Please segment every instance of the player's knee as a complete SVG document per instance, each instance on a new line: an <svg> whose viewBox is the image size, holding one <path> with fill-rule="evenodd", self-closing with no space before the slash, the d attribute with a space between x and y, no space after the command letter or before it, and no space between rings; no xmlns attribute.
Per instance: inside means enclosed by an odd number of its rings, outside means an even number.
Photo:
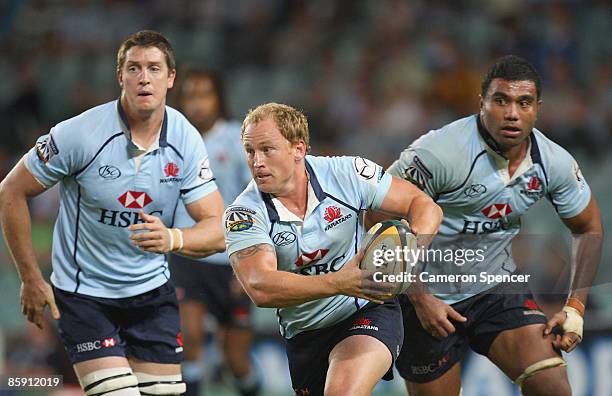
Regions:
<svg viewBox="0 0 612 396"><path fill-rule="evenodd" d="M142 395L153 395L157 396L168 395L180 395L186 392L186 385L182 380L181 374L169 375L161 375L138 372L134 374L137 377L139 390Z"/></svg>
<svg viewBox="0 0 612 396"><path fill-rule="evenodd" d="M569 384L565 367L565 362L560 358L551 358L536 363L528 367L522 375L522 380L515 381L520 385L522 393L527 396L541 396L553 394L562 396L571 395L571 388Z"/></svg>
<svg viewBox="0 0 612 396"><path fill-rule="evenodd" d="M369 395L371 390L372 389L365 389L362 385L357 383L357 381L346 381L339 379L332 379L328 378L326 382L324 393L325 396L356 396Z"/></svg>
<svg viewBox="0 0 612 396"><path fill-rule="evenodd" d="M110 368L98 370L85 375L80 379L80 383L84 391L87 396L140 396L138 385L138 380L129 367L121 367L117 368Z"/></svg>

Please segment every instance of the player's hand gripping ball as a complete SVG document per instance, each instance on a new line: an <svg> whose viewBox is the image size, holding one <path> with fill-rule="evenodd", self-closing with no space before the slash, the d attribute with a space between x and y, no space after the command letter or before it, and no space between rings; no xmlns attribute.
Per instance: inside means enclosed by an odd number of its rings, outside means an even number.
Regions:
<svg viewBox="0 0 612 396"><path fill-rule="evenodd" d="M383 282L393 283L392 295L404 293L410 284L408 275L414 267L419 252L416 237L411 231L408 225L396 220L388 220L376 224L369 229L363 242L364 255L359 267L364 270L372 270L381 273L374 276L374 280L383 279Z"/></svg>

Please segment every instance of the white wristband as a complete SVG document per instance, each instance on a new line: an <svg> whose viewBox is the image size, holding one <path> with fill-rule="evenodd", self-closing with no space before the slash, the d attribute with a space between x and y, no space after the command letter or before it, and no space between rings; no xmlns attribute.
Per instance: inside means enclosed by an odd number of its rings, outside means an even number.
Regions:
<svg viewBox="0 0 612 396"><path fill-rule="evenodd" d="M169 242L169 251L171 252L175 252L180 251L183 247L183 234L181 229L177 228L168 228Z"/></svg>
<svg viewBox="0 0 612 396"><path fill-rule="evenodd" d="M573 332L577 334L580 338L581 341L583 337L583 318L580 314L575 308L568 306L564 306L562 310L566 313L567 316L565 321L562 326L565 333L569 332Z"/></svg>

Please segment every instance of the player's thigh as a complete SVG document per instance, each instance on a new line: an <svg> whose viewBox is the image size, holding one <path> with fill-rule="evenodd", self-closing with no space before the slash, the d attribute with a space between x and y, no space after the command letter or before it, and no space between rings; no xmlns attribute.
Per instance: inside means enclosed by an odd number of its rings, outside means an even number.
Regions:
<svg viewBox="0 0 612 396"><path fill-rule="evenodd" d="M182 381L181 368L180 364L167 364L144 361L130 356L129 363L138 381L139 392L143 395L176 395L183 394L186 390L186 384Z"/></svg>
<svg viewBox="0 0 612 396"><path fill-rule="evenodd" d="M499 367L510 379L515 380L531 365L546 359L560 357L559 352L553 348L552 341L554 335L543 335L545 324L533 324L521 327L500 332L492 343L488 353L489 359ZM559 385L554 388L563 394L563 390L568 388L568 381L565 367L558 366L546 369L525 380L522 391L526 394L546 394L537 392L537 382L551 382ZM535 392L528 392L531 388Z"/></svg>
<svg viewBox="0 0 612 396"><path fill-rule="evenodd" d="M344 339L334 347L329 355L329 366L325 383L325 396L355 395L369 395L376 384L386 373L393 362L393 356L385 344L381 341L368 335L355 335Z"/></svg>
<svg viewBox="0 0 612 396"><path fill-rule="evenodd" d="M151 374L166 375L172 375L181 373L181 364L170 364L150 362L144 361L137 358L132 357L128 357L127 360L130 366L134 372L142 372Z"/></svg>
<svg viewBox="0 0 612 396"><path fill-rule="evenodd" d="M461 389L461 366L460 362L457 362L441 376L429 382L423 383L418 383L407 380L405 382L408 393L411 396L436 396L440 395L451 396L459 396Z"/></svg>
<svg viewBox="0 0 612 396"><path fill-rule="evenodd" d="M207 311L205 304L199 301L187 299L179 302L179 306L181 329L185 349L195 348L199 349L199 347L203 341L204 337L204 333L203 318Z"/></svg>

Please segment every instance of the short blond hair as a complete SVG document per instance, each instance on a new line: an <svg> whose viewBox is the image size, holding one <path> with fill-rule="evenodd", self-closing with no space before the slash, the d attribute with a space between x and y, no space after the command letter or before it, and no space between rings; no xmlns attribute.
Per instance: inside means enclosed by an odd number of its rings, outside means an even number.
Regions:
<svg viewBox="0 0 612 396"><path fill-rule="evenodd" d="M261 105L254 109L250 109L243 122L241 130L241 139L244 135L247 126L257 124L271 116L282 135L292 144L296 143L300 140L304 141L308 151L310 147L309 142L309 135L308 122L306 116L300 111L288 105L271 102Z"/></svg>

